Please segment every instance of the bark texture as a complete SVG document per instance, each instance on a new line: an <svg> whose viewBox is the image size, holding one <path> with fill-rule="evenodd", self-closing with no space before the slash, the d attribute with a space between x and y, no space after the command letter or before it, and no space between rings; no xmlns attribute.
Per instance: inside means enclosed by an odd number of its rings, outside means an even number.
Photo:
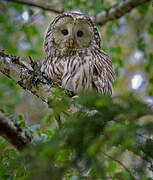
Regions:
<svg viewBox="0 0 153 180"><path fill-rule="evenodd" d="M19 150L21 150L27 145L31 143L31 139L32 139L31 133L26 131L22 131L22 129L16 125L15 125L13 121L10 120L6 117L0 112L0 136L4 137L6 139Z"/></svg>
<svg viewBox="0 0 153 180"><path fill-rule="evenodd" d="M52 97L52 91L55 89L52 87L52 83L49 81L41 74L39 65L37 64L31 65L26 62L20 60L15 56L9 56L4 53L5 52L0 51L0 71L11 79L13 80L19 85L26 90L30 91L33 94L37 96L43 100L43 101L48 102Z"/></svg>
<svg viewBox="0 0 153 180"><path fill-rule="evenodd" d="M99 25L103 25L109 21L111 21L117 19L121 17L132 10L133 9L140 5L141 5L147 2L152 2L149 0L123 0L114 6L106 10L99 13L94 17L93 18L93 19L95 23L95 24Z"/></svg>
<svg viewBox="0 0 153 180"><path fill-rule="evenodd" d="M60 11L60 9L56 9L55 6L48 3L40 2L36 2L38 1L34 2L31 0L32 1L26 0L6 0L9 1L22 4L30 6L39 8L44 10L49 11L56 13L61 13L65 11L61 9Z"/></svg>

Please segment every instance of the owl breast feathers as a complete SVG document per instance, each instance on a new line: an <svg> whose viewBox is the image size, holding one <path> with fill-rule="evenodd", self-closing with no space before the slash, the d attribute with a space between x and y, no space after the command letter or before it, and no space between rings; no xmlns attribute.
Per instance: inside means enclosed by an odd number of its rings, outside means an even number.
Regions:
<svg viewBox="0 0 153 180"><path fill-rule="evenodd" d="M114 78L114 73L112 68L112 64L108 56L105 52L100 49L101 44L101 40L98 32L96 27L93 23L91 19L87 16L83 14L75 13L63 13L55 18L49 27L46 35L45 42L44 46L46 54L45 60L43 62L41 70L46 76L56 82L64 88L64 89L72 91L74 94L78 93L82 89L87 89L96 91L105 94L112 95L112 90Z"/></svg>

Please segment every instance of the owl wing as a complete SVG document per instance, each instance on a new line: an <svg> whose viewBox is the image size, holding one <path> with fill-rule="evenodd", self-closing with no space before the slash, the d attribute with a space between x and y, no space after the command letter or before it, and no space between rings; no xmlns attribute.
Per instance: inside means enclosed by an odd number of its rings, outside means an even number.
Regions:
<svg viewBox="0 0 153 180"><path fill-rule="evenodd" d="M108 55L103 51L102 50L98 50L98 53L95 53L96 58L95 59L93 67L93 87L96 88L97 91L104 94L108 94L110 95L112 94L112 90L114 78L114 74L112 66L112 64L111 60L110 60Z"/></svg>

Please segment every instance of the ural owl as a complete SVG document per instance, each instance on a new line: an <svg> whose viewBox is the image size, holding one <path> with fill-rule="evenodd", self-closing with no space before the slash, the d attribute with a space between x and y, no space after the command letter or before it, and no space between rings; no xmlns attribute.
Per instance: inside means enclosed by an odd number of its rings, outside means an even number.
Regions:
<svg viewBox="0 0 153 180"><path fill-rule="evenodd" d="M71 91L75 94L81 89L85 89L94 90L101 93L111 95L114 78L114 73L112 68L112 64L108 56L105 52L101 50L101 41L100 36L96 27L92 21L89 17L83 14L75 13L64 13L57 16L50 25L47 32L44 46L46 54L45 60L42 65L41 71L51 79L65 89Z"/></svg>

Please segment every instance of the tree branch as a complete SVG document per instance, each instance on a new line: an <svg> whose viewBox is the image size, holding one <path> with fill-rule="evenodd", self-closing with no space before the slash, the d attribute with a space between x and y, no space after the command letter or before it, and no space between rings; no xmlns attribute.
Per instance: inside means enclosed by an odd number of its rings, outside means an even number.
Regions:
<svg viewBox="0 0 153 180"><path fill-rule="evenodd" d="M52 87L53 83L42 75L40 69L40 64L36 63L35 64L30 56L30 59L31 63L29 64L26 62L19 60L19 58L15 56L10 56L6 54L2 51L0 51L0 71L11 79L13 80L24 89L29 91L33 94L40 98L45 102L48 103L49 101L52 97L52 92L56 89ZM0 113L0 135L2 136L18 148L16 149L22 149L25 145L30 143L30 141L26 135L22 130L18 131L18 129L14 124L13 122L9 120Z"/></svg>
<svg viewBox="0 0 153 180"><path fill-rule="evenodd" d="M121 17L132 10L133 9L140 5L144 4L146 2L150 2L150 0L122 0L122 1L118 3L114 6L106 10L99 13L94 17L93 18L93 19L95 23L95 24L99 25L103 25L109 21L117 19Z"/></svg>
<svg viewBox="0 0 153 180"><path fill-rule="evenodd" d="M144 4L146 2L151 2L151 0L120 0L122 1L118 3L112 7L100 12L96 16L92 17L92 18L96 25L103 25L109 21L111 21L117 19L118 19L138 6ZM32 2L28 0L6 0L11 2L23 4L35 7L48 11L53 12L58 14L61 13L62 13L66 10L58 10L43 2L44 3L38 2Z"/></svg>
<svg viewBox="0 0 153 180"><path fill-rule="evenodd" d="M52 6L46 3L42 2L34 2L27 0L6 0L8 1L15 2L13 3L18 3L30 6L36 7L44 10L49 11L56 13L59 13L57 14L64 12L64 10L60 10L56 9Z"/></svg>
<svg viewBox="0 0 153 180"><path fill-rule="evenodd" d="M19 150L21 150L27 145L31 143L31 134L25 131L21 131L23 130L21 129L13 123L14 122L10 120L6 117L0 112L0 136L1 136L7 140Z"/></svg>
<svg viewBox="0 0 153 180"><path fill-rule="evenodd" d="M37 63L37 71L35 67L32 68L31 65L26 62L18 60L20 59L14 56L9 56L4 53L5 52L0 51L0 71L11 79L15 81L16 83L26 90L28 90L33 94L39 97L44 101L48 103L48 102L52 97L52 92L54 89L52 86L51 82L50 82L41 75L40 68Z"/></svg>

